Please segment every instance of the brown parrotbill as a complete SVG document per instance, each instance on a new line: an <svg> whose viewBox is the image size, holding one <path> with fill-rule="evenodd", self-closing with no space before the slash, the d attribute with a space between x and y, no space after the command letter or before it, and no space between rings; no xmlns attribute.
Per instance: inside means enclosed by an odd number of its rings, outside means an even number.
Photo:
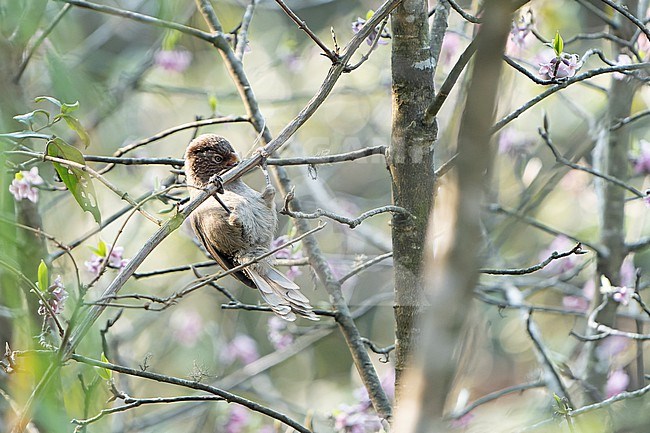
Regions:
<svg viewBox="0 0 650 433"><path fill-rule="evenodd" d="M250 262L269 251L274 235L277 223L277 218L274 200L275 190L269 183L261 194L247 185L240 179L236 179L223 186L223 194L217 194L222 203L215 197L210 197L199 206L190 216L191 224L195 233L202 244L219 265L226 270ZM312 320L318 320L309 301L302 293L297 285L272 266L268 257L249 265L232 275L248 286L258 289L262 297L276 314L286 320L292 321L296 319L296 314ZM215 177L225 172L239 163L239 157L229 142L223 137L213 134L204 134L193 140L187 148L185 156L185 171L189 192L192 199L199 195Z"/></svg>

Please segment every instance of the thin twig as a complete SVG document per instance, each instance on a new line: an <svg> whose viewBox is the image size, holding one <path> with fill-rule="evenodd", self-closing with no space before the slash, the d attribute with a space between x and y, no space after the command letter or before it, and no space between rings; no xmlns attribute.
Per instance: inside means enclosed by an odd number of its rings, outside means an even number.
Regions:
<svg viewBox="0 0 650 433"><path fill-rule="evenodd" d="M621 26L614 20L604 11L600 9L595 5L588 0L575 0L579 3L586 9L591 12L599 18L610 27L613 29L617 29Z"/></svg>
<svg viewBox="0 0 650 433"><path fill-rule="evenodd" d="M491 393L479 398L466 406L462 409L451 414L450 418L455 419L461 418L469 413L476 408L482 405L498 399L503 396L514 393L521 393L526 390L543 387L546 385L544 381L541 380L533 382L511 386Z"/></svg>
<svg viewBox="0 0 650 433"><path fill-rule="evenodd" d="M209 42L213 42L217 35L199 30L195 28L172 22L163 20L143 14L122 9L81 0L55 0L59 2L64 2L79 7L88 9L107 14L117 16L152 25L159 27L168 28Z"/></svg>
<svg viewBox="0 0 650 433"><path fill-rule="evenodd" d="M617 120L616 123L610 126L610 131L614 131L628 124L647 116L650 115L650 109L644 110L634 114L634 115L621 119Z"/></svg>
<svg viewBox="0 0 650 433"><path fill-rule="evenodd" d="M248 42L248 30L254 14L254 10L257 2L257 0L250 0L250 2L246 9L242 18L241 25L237 34L237 43L235 49L235 54L237 58L241 61L245 53Z"/></svg>
<svg viewBox="0 0 650 433"><path fill-rule="evenodd" d="M396 346L392 344L382 348L378 346L373 342L367 338L363 337L361 339L364 344L373 352L380 355L383 355L383 357L380 357L380 362L387 363L389 360L389 356L390 352L394 351Z"/></svg>
<svg viewBox="0 0 650 433"><path fill-rule="evenodd" d="M482 21L477 17L469 13L465 12L459 4L454 0L447 0L453 9L458 13L467 21L474 24L478 24Z"/></svg>
<svg viewBox="0 0 650 433"><path fill-rule="evenodd" d="M180 131L205 126L217 124L229 123L250 122L249 118L245 116L222 116L211 118L198 120L191 122L189 122L166 129L146 138L134 142L120 148L112 156L119 157L135 149L161 139Z"/></svg>
<svg viewBox="0 0 650 433"><path fill-rule="evenodd" d="M555 229L527 215L522 214L518 212L504 208L498 204L494 203L487 206L488 210L491 212L501 213L518 219L532 226L552 235L557 236L561 235L576 242L586 246L596 252L601 257L606 257L610 254L600 246Z"/></svg>
<svg viewBox="0 0 650 433"><path fill-rule="evenodd" d="M339 279L339 283L342 284L350 278L368 268L384 260L393 256L392 251L387 253L383 254L373 258L357 266L348 273Z"/></svg>
<svg viewBox="0 0 650 433"><path fill-rule="evenodd" d="M425 122L431 123L437 115L456 83L461 74L475 53L477 46L477 41L475 38L463 52L450 71L431 104L426 110L424 118Z"/></svg>
<svg viewBox="0 0 650 433"><path fill-rule="evenodd" d="M640 20L625 7L611 0L599 0L608 5L619 13L625 17L641 30L650 41L650 29Z"/></svg>
<svg viewBox="0 0 650 433"><path fill-rule="evenodd" d="M88 304L95 305L109 306L112 300L128 297L135 298L144 298L163 305L161 308L153 308L146 304L142 307L148 310L159 311L163 310L174 304L176 300L185 296L212 282L245 269L245 268L266 258L291 245L300 241L304 238L323 229L326 224L319 224L318 226L306 233L296 237L281 245L276 248L258 256L247 262L221 272L203 277L192 283L186 288L165 298L160 298L142 295L126 295L118 296L114 294L107 296L103 296L97 300ZM124 305L119 306L124 308Z"/></svg>
<svg viewBox="0 0 650 433"><path fill-rule="evenodd" d="M538 271L549 265L552 261L573 255L577 255L586 254L587 252L582 249L582 246L579 242L575 247L568 251L560 253L553 251L550 256L543 261L537 264L527 268L509 269L489 269L485 268L478 271L481 273L495 275L524 275Z"/></svg>
<svg viewBox="0 0 650 433"><path fill-rule="evenodd" d="M43 42L50 34L66 14L71 8L72 4L65 4L49 24L40 34L29 50L27 54L23 59L13 80L14 84L18 84L28 64L35 52L36 52Z"/></svg>
<svg viewBox="0 0 650 433"><path fill-rule="evenodd" d="M261 405L255 402L213 386L208 385L195 381L188 380L151 372L152 371L144 371L89 358L76 354L72 354L71 358L79 362L97 367L104 368L124 374L143 378L193 389L204 391L222 398L229 403L236 403L275 419L292 428L302 433L312 433L311 431L297 422L287 416L272 409Z"/></svg>
<svg viewBox="0 0 650 433"><path fill-rule="evenodd" d="M115 194L135 208L145 217L159 226L162 224L162 221L150 214L139 206L137 202L131 198L129 194L121 190L110 182L102 175L85 164L81 164L74 161L47 155L36 152L34 152L34 156L42 159L43 160L54 162L84 171L99 181Z"/></svg>
<svg viewBox="0 0 650 433"><path fill-rule="evenodd" d="M322 217L325 217L346 225L353 229L362 223L364 220L376 215L383 213L396 213L404 215L410 218L415 218L411 213L400 207L391 205L385 206L367 211L363 213L357 218L350 218L325 210L319 208L314 212L308 213L293 211L289 210L289 204L293 198L289 193L285 199L283 208L279 212L282 214L287 215L293 218L302 219L318 219Z"/></svg>
<svg viewBox="0 0 650 433"><path fill-rule="evenodd" d="M371 54L376 48L380 39L382 38L383 31L387 23L388 19L387 17L381 24L375 37L367 53L362 55L361 59L358 63L346 67L345 72L351 72L358 68L365 62L368 60Z"/></svg>
<svg viewBox="0 0 650 433"><path fill-rule="evenodd" d="M327 47L313 31L308 27L306 23L302 20L285 4L283 0L275 0L276 2L283 10L298 26L302 30L323 50L323 55L324 55L331 60L333 64L337 63L340 60L338 55Z"/></svg>
<svg viewBox="0 0 650 433"><path fill-rule="evenodd" d="M636 64L611 66L589 70L581 74L575 76L553 86L541 93L498 121L492 128L492 134L496 133L506 125L518 117L523 113L535 105L551 95L571 85L599 75L617 72L621 72L638 70L650 67L650 62L645 62Z"/></svg>
<svg viewBox="0 0 650 433"><path fill-rule="evenodd" d="M640 397L650 392L650 384L644 387L635 391L627 392L622 392L614 396L600 402L582 407L578 409L570 410L567 415L573 418L590 412L606 408L617 402ZM557 418L550 418L536 424L527 426L516 433L523 433L540 431L540 428L553 423L557 422Z"/></svg>
<svg viewBox="0 0 650 433"><path fill-rule="evenodd" d="M623 181L617 178L588 167L574 163L563 156L560 153L553 144L549 132L544 128L540 127L538 130L539 134L543 139L553 154L557 162L577 170L583 171L610 182L632 193L639 198L646 198L645 194Z"/></svg>
<svg viewBox="0 0 650 433"><path fill-rule="evenodd" d="M561 397L566 399L571 407L573 407L568 391L564 385L560 376L552 361L548 352L541 340L541 336L536 326L532 320L532 316L533 312L529 310L526 316L526 329L537 350L541 362L546 372L547 384L553 391Z"/></svg>
<svg viewBox="0 0 650 433"><path fill-rule="evenodd" d="M194 396L163 397L149 398L129 398L125 399L125 404L123 405L101 410L96 416L85 419L72 419L70 422L79 426L85 426L95 422L107 415L126 411L143 405L153 404L187 402L218 401L225 401L224 397L213 395L198 395Z"/></svg>

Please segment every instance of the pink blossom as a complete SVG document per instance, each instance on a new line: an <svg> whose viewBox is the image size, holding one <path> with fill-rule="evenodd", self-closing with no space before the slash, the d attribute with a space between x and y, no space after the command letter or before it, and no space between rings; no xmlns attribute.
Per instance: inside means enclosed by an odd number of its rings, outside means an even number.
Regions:
<svg viewBox="0 0 650 433"><path fill-rule="evenodd" d="M203 321L201 316L195 311L177 310L172 315L169 322L170 327L172 331L172 335L175 340L186 347L191 347L195 345L202 333L203 329Z"/></svg>
<svg viewBox="0 0 650 433"><path fill-rule="evenodd" d="M612 299L622 305L627 306L631 298L634 293L633 289L624 286L622 287L614 287L615 290L612 295Z"/></svg>
<svg viewBox="0 0 650 433"><path fill-rule="evenodd" d="M359 406L351 406L343 404L333 413L335 431L339 433L372 433L380 431L382 427L380 419L376 414L369 412L366 408Z"/></svg>
<svg viewBox="0 0 650 433"><path fill-rule="evenodd" d="M633 289L623 286L621 287L617 286L613 286L610 281L605 275L601 275L601 285L600 289L601 293L610 296L614 301L626 306L628 305L631 298L634 293Z"/></svg>
<svg viewBox="0 0 650 433"><path fill-rule="evenodd" d="M236 404L231 407L228 420L224 427L225 433L240 433L244 431L248 424L250 420L250 412L244 407Z"/></svg>
<svg viewBox="0 0 650 433"><path fill-rule="evenodd" d="M634 171L638 174L650 174L650 142L642 139L639 142L639 155L632 159L634 164Z"/></svg>
<svg viewBox="0 0 650 433"><path fill-rule="evenodd" d="M453 63L455 63L460 55L461 50L463 45L461 37L457 33L451 32L446 32L442 43L440 56L439 63L445 66L449 66Z"/></svg>
<svg viewBox="0 0 650 433"><path fill-rule="evenodd" d="M276 252L274 256L278 259L298 260L304 257L301 249L292 248L295 244L286 247ZM285 274L289 279L293 281L296 277L302 274L299 266L290 266L288 270ZM289 236L284 235L275 239L271 244L271 251L290 241Z"/></svg>
<svg viewBox="0 0 650 433"><path fill-rule="evenodd" d="M230 364L238 360L244 364L248 364L253 362L259 358L257 347L257 343L251 337L241 334L235 337L224 349L221 354L221 360L226 363Z"/></svg>
<svg viewBox="0 0 650 433"><path fill-rule="evenodd" d="M388 399L393 400L395 393L395 370L391 368L381 379L381 385L385 392ZM354 394L362 406L371 407L371 403L366 387L361 387L356 390Z"/></svg>
<svg viewBox="0 0 650 433"><path fill-rule="evenodd" d="M43 183L43 180L38 173L38 167L33 167L28 171L21 171L15 174L15 177L12 181L9 187L9 191L14 197L17 202L25 198L34 203L38 202L38 189L34 187Z"/></svg>
<svg viewBox="0 0 650 433"><path fill-rule="evenodd" d="M607 381L605 385L605 392L606 398L612 397L625 391L630 381L628 374L622 369L618 369L611 372L608 377Z"/></svg>
<svg viewBox="0 0 650 433"><path fill-rule="evenodd" d="M588 310L589 306L589 302L586 298L578 296L565 296L562 301L564 307L571 310L584 311Z"/></svg>
<svg viewBox="0 0 650 433"><path fill-rule="evenodd" d="M542 78L549 79L560 79L573 77L583 64L578 55L574 54L563 53L559 56L555 56L546 62L541 62L540 65L539 73Z"/></svg>
<svg viewBox="0 0 650 433"><path fill-rule="evenodd" d="M628 65L632 64L632 60L629 55L623 54L619 54L617 60L616 65ZM627 75L621 72L613 72L613 77L618 80L622 80L628 77Z"/></svg>
<svg viewBox="0 0 650 433"><path fill-rule="evenodd" d="M450 423L450 426L455 429L464 429L468 427L470 423L470 422L474 417L474 415L470 412L457 419L453 419Z"/></svg>
<svg viewBox="0 0 650 433"><path fill-rule="evenodd" d="M597 347L596 352L598 359L602 361L611 362L612 358L626 351L629 346L630 342L626 337L620 336L609 336Z"/></svg>
<svg viewBox="0 0 650 433"><path fill-rule="evenodd" d="M362 29L366 22L366 20L362 18L358 17L352 24L351 28L354 34L356 34ZM367 44L370 46L373 44L379 32L379 27L376 27L368 36L366 39ZM383 39L389 39L390 35L387 30L384 29L377 44L382 45L387 45L389 42Z"/></svg>
<svg viewBox="0 0 650 433"><path fill-rule="evenodd" d="M287 322L274 315L268 320L267 327L267 335L270 342L276 350L282 350L294 342L294 335L289 331Z"/></svg>
<svg viewBox="0 0 650 433"><path fill-rule="evenodd" d="M172 50L161 50L155 53L154 59L156 64L165 70L177 72L184 72L189 66L192 60L192 53L183 49L176 49Z"/></svg>
<svg viewBox="0 0 650 433"><path fill-rule="evenodd" d="M517 21L513 21L509 39L509 51L516 51L525 48L530 38L533 21L532 11L528 10L527 13L523 14Z"/></svg>
<svg viewBox="0 0 650 433"><path fill-rule="evenodd" d="M582 289L582 296L576 296L570 295L564 297L562 302L564 307L573 310L584 311L588 310L590 302L593 298L595 290L595 283L593 279L588 279L585 283Z"/></svg>
<svg viewBox="0 0 650 433"><path fill-rule="evenodd" d="M519 131L512 128L506 128L499 134L498 143L498 152L501 154L508 154L514 157L521 155L526 155L529 151L534 142L534 140L529 136Z"/></svg>
<svg viewBox="0 0 650 433"><path fill-rule="evenodd" d="M65 289L60 274L51 286L47 290L43 292L43 296L53 314L58 315L63 312L65 301L69 295ZM42 300L39 299L39 303L38 314L45 317L49 312Z"/></svg>
<svg viewBox="0 0 650 433"><path fill-rule="evenodd" d="M105 244L105 250L110 252L108 260L108 266L117 269L121 269L129 263L129 259L123 259L124 248L118 245L111 250L111 244ZM84 264L86 268L91 274L98 275L105 259L105 256L98 255L96 250Z"/></svg>
<svg viewBox="0 0 650 433"><path fill-rule="evenodd" d="M636 280L636 269L634 265L634 260L633 255L628 255L624 260L621 266L620 273L620 280L621 286L630 287L634 287Z"/></svg>

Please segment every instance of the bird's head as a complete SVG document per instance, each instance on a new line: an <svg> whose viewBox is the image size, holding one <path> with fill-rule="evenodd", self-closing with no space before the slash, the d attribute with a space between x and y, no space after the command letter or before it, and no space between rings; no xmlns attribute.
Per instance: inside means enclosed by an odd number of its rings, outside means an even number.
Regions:
<svg viewBox="0 0 650 433"><path fill-rule="evenodd" d="M185 154L185 167L187 175L193 177L194 182L199 186L207 184L212 176L221 174L233 167L237 165L240 161L239 157L229 142L224 138L215 134L203 134L193 140L189 145Z"/></svg>

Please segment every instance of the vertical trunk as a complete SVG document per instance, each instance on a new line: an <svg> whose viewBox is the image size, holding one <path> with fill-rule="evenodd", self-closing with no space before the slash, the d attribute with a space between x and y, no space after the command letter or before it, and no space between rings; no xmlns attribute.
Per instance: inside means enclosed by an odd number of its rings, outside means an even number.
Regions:
<svg viewBox="0 0 650 433"><path fill-rule="evenodd" d="M603 123L603 130L596 147L595 162L597 170L624 181L628 179L629 132L624 127L610 133L609 127L619 119L630 116L632 102L635 92L636 84L627 81L612 80L607 117ZM604 275L615 286L620 285L620 269L625 256L625 190L612 183L597 180L601 228L600 243L608 253L607 257L599 256L597 262L597 276ZM595 350L600 342L594 342L587 345L587 359L585 380L591 385L590 389L602 391L606 381L609 368L609 363L598 359ZM596 321L610 327L615 327L617 303L610 300L607 306L597 314ZM592 303L592 309L601 304L604 296L596 289ZM592 391L588 401L594 402L602 399L603 395ZM599 278L596 284L600 284Z"/></svg>
<svg viewBox="0 0 650 433"><path fill-rule="evenodd" d="M433 199L433 146L437 133L436 123L427 124L421 120L434 95L433 78L434 65L429 46L427 2L423 0L403 1L392 14L391 21L393 34L392 51L392 107L393 115L391 144L388 159L392 180L393 203L409 211L416 218L410 218L396 213L392 220L392 237L395 268L396 371L396 405L403 392L402 377L419 332L417 325L419 313L421 309L423 288L421 274L423 251L427 222Z"/></svg>
<svg viewBox="0 0 650 433"><path fill-rule="evenodd" d="M450 186L437 200L436 208L445 214L440 222L446 229L436 241L436 257L433 259L433 246L427 241L426 297L429 303L422 315L422 341L415 354L413 367L403 379L411 392L405 394L396 411L395 431L402 433L439 432L447 430L442 419L445 404L455 372L454 352L459 343L462 326L470 309L480 264L479 247L482 243L480 215L493 153L489 145L498 85L502 64L501 60L511 21L511 10L504 1L485 1L484 20L477 38L477 49L458 138L458 158L456 164L455 177Z"/></svg>
<svg viewBox="0 0 650 433"><path fill-rule="evenodd" d="M632 102L639 83L629 79L619 80L612 78L606 116L602 123L602 129L595 149L594 162L596 168L600 171L626 182L629 177L629 164L628 160L630 139L628 129L624 127L611 132L609 127L620 119L630 116ZM600 216L600 243L607 252L607 257L599 256L597 260L597 285L600 284L599 276L604 275L615 286L620 285L620 269L626 254L625 247L625 207L626 191L615 184L596 179L599 202ZM609 362L601 360L596 356L596 348L602 341L587 344L586 351L585 381L591 385L588 400L594 402L605 398L602 394L609 370ZM615 327L617 303L610 300L607 306L596 315L596 321L610 327ZM622 21L617 36L629 40L634 30L631 23ZM592 303L592 309L601 304L604 296L596 289Z"/></svg>

